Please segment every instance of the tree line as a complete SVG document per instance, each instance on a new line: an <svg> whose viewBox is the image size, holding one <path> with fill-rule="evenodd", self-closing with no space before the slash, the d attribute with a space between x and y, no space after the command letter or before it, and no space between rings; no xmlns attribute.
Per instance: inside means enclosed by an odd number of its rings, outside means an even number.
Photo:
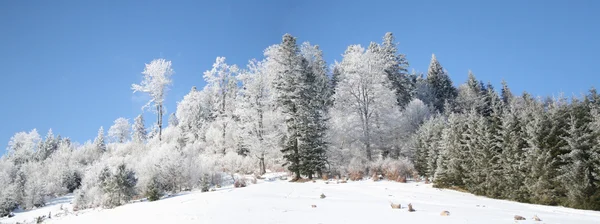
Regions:
<svg viewBox="0 0 600 224"><path fill-rule="evenodd" d="M244 180L244 174L274 172L287 170L293 174L293 180L339 176L357 180L369 177L400 181L424 179L433 182L434 187L459 189L485 196L527 202L600 210L600 98L594 89L580 97L539 98L529 94L513 95L505 81L499 93L494 87L479 80L470 71L467 83L455 86L434 54L426 74L410 71L407 57L400 53L392 33L386 33L380 43L372 42L367 47L352 45L347 48L341 61L328 65L319 46L306 42L299 44L293 35L283 35L281 43L265 48L263 60L251 59L244 68L228 64L225 57L217 57L212 67L202 75L206 85L201 89L194 87L177 104L176 111L168 116L168 124L163 125L163 104L174 73L170 60L157 59L145 65L142 82L132 85L132 91L148 94L151 100L143 107L157 114L156 122L148 129L141 114L131 122L125 118L117 118L106 134L101 126L96 138L83 144L75 143L49 132L43 140L35 130L17 133L10 140L7 154L0 159L0 216L20 207L24 209L42 206L48 199L71 192L75 193L74 206L78 209L100 206L111 207L125 203L133 197L146 197L155 201L163 194L198 188L205 189Z"/></svg>

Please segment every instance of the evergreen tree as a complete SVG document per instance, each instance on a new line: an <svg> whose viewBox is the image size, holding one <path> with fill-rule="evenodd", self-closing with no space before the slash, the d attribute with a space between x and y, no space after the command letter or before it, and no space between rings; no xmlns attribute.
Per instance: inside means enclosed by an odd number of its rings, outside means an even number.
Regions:
<svg viewBox="0 0 600 224"><path fill-rule="evenodd" d="M147 138L147 134L144 122L144 118L140 113L135 119L134 123L132 127L132 140L136 143L141 144L145 142Z"/></svg>
<svg viewBox="0 0 600 224"><path fill-rule="evenodd" d="M289 34L285 34L282 39L282 43L278 45L275 52L267 59L268 67L276 74L274 83L276 95L276 99L277 104L285 116L285 121L287 129L284 145L282 151L287 162L283 165L287 165L289 170L295 174L295 179L299 179L301 170L301 157L299 149L299 130L300 120L298 114L298 104L300 93L299 82L302 75L301 59L298 54L299 49L296 43L296 38Z"/></svg>
<svg viewBox="0 0 600 224"><path fill-rule="evenodd" d="M418 99L422 101L425 105L432 107L434 102L434 97L432 89L427 80L423 75L422 73L418 74L414 71L411 75L411 79L413 79L414 85L412 95L413 97Z"/></svg>
<svg viewBox="0 0 600 224"><path fill-rule="evenodd" d="M44 141L40 143L39 150L38 148L37 155L37 159L38 161L42 161L49 157L53 153L58 149L58 141L59 141L54 135L52 131L52 129L50 129L47 134Z"/></svg>
<svg viewBox="0 0 600 224"><path fill-rule="evenodd" d="M337 85L339 82L341 71L339 63L336 61L332 66L332 75L330 81L330 96L332 96L334 95L336 91ZM331 103L333 103L332 101Z"/></svg>
<svg viewBox="0 0 600 224"><path fill-rule="evenodd" d="M301 120L298 128L300 144L299 148L301 155L302 172L310 178L315 173L321 173L325 168L326 162L325 153L327 149L327 143L325 140L325 134L327 130L327 112L329 101L329 81L326 74L326 64L323 59L322 52L318 46L313 46L308 43L304 43L299 50L302 57L302 75L299 81L300 95L298 101L298 114Z"/></svg>
<svg viewBox="0 0 600 224"><path fill-rule="evenodd" d="M502 80L502 89L501 94L502 100L506 106L507 106L514 97L505 80Z"/></svg>
<svg viewBox="0 0 600 224"><path fill-rule="evenodd" d="M485 103L485 92L482 92L482 87L479 81L475 77L471 71L469 71L469 76L467 82L459 87L458 90L457 97L455 101L455 111L462 113L467 113L474 109L481 114L483 110Z"/></svg>
<svg viewBox="0 0 600 224"><path fill-rule="evenodd" d="M127 168L125 164L119 164L113 173L108 167L104 167L100 174L98 178L100 183L101 188L105 195L104 201L104 205L108 207L113 207L118 206L130 200L135 194L135 188L134 188L137 183L137 179L133 170Z"/></svg>
<svg viewBox="0 0 600 224"><path fill-rule="evenodd" d="M437 115L425 121L415 134L414 140L415 154L414 160L415 168L420 175L429 178L433 178L434 175L437 168L437 161L440 150L440 144L442 135L442 131L444 128L444 117Z"/></svg>
<svg viewBox="0 0 600 224"><path fill-rule="evenodd" d="M213 107L214 107L213 102L210 98L209 94L203 91L198 91L194 85L186 96L177 104L176 116L178 121L178 127L180 130L182 135L180 139L185 144L198 141L204 141L207 127L215 119L212 117Z"/></svg>
<svg viewBox="0 0 600 224"><path fill-rule="evenodd" d="M179 123L179 119L177 118L176 113L171 113L169 117L169 118L168 122L170 127L177 127Z"/></svg>
<svg viewBox="0 0 600 224"><path fill-rule="evenodd" d="M554 204L558 203L557 198L559 194L556 190L557 186L561 184L556 181L557 169L556 171L557 158L553 156L548 144L548 140L550 135L551 125L548 115L544 110L543 105L536 103L526 109L530 119L524 127L527 145L525 156L525 162L527 169L525 180L525 184L531 196L528 200L535 203L550 204Z"/></svg>
<svg viewBox="0 0 600 224"><path fill-rule="evenodd" d="M384 35L383 42L380 48L380 52L384 61L385 65L385 71L389 80L391 81L392 87L396 95L398 105L403 108L410 102L411 98L411 93L412 91L407 69L409 65L404 54L398 54L397 43L395 42L395 38L391 32L389 32Z"/></svg>
<svg viewBox="0 0 600 224"><path fill-rule="evenodd" d="M447 125L442 132L442 136L440 144L441 151L438 157L436 168L433 181L435 187L464 187L464 177L467 172L463 169L466 167L470 167L465 159L467 151L462 143L462 134L467 130L465 115L452 113L448 117L448 121Z"/></svg>
<svg viewBox="0 0 600 224"><path fill-rule="evenodd" d="M450 78L446 72L437 60L434 54L432 54L432 58L428 70L427 77L427 81L432 91L433 95L433 100L432 104L437 111L443 112L445 109L444 107L446 102L452 103L457 94L455 89Z"/></svg>
<svg viewBox="0 0 600 224"><path fill-rule="evenodd" d="M94 141L94 145L97 151L100 152L104 152L107 150L105 141L104 136L104 130L102 125L98 131L98 134Z"/></svg>
<svg viewBox="0 0 600 224"><path fill-rule="evenodd" d="M523 150L526 146L525 135L523 128L522 120L520 119L519 108L517 108L517 102L512 102L503 112L501 119L501 125L498 134L500 147L502 150L499 160L501 167L501 174L504 178L504 180L500 186L503 198L520 201L524 201L527 197L527 190L524 184L525 178L526 167L524 163L524 155Z"/></svg>
<svg viewBox="0 0 600 224"><path fill-rule="evenodd" d="M568 153L561 156L563 164L560 168L561 173L560 180L564 184L567 191L567 204L573 207L587 209L600 209L600 204L596 201L591 200L598 190L598 164L597 159L600 154L595 150L596 138L590 127L592 119L589 109L585 102L581 102L573 98L568 124L566 127L566 134L563 138L567 144L564 148Z"/></svg>

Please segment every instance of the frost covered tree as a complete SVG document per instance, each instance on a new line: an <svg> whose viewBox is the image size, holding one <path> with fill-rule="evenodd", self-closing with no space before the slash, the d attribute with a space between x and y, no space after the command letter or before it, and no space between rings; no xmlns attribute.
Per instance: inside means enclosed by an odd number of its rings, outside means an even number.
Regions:
<svg viewBox="0 0 600 224"><path fill-rule="evenodd" d="M314 173L320 175L325 168L326 162L326 158L325 154L328 144L326 140L327 126L327 117L330 93L329 82L327 75L326 64L323 58L323 54L318 45L312 45L306 41L300 48L300 54L302 58L302 75L299 81L300 94L298 102L298 111L300 119L299 132L300 140L303 144L299 145L302 156L301 160L303 173L310 179Z"/></svg>
<svg viewBox="0 0 600 224"><path fill-rule="evenodd" d="M414 158L416 153L414 146L409 145L412 144L411 139L415 133L419 130L420 126L429 118L431 114L429 108L421 100L417 99L413 99L408 104L402 112L402 114L398 124L398 133L396 134L397 140L395 140L399 146L395 147L397 149L393 151L392 157L397 158L402 155L404 157L411 158L414 162ZM398 147L401 147L406 150L401 151Z"/></svg>
<svg viewBox="0 0 600 224"><path fill-rule="evenodd" d="M523 201L526 192L524 174L526 166L523 158L525 157L523 149L526 147L526 137L523 123L517 102L513 102L506 106L501 119L501 125L498 134L500 147L502 150L499 160L502 168L501 171L504 181L499 186L502 190L502 197L514 200L519 200Z"/></svg>
<svg viewBox="0 0 600 224"><path fill-rule="evenodd" d="M104 130L102 125L98 131L98 134L93 143L95 147L96 151L100 152L104 152L107 150L106 143L104 137Z"/></svg>
<svg viewBox="0 0 600 224"><path fill-rule="evenodd" d="M442 130L444 129L445 117L438 115L426 120L419 128L413 136L413 148L415 155L412 157L417 171L420 175L430 179L433 177L437 168L437 161L441 148L440 144L442 135Z"/></svg>
<svg viewBox="0 0 600 224"><path fill-rule="evenodd" d="M212 69L205 72L204 77L205 82L207 83L203 90L207 95L211 101L212 108L211 113L211 122L206 134L206 140L213 149L213 151L224 154L229 150L235 150L237 145L236 143L237 133L236 120L235 115L236 99L238 91L238 82L236 76L239 72L237 65L228 65L225 61L225 57L217 57Z"/></svg>
<svg viewBox="0 0 600 224"><path fill-rule="evenodd" d="M567 202L570 206L587 209L599 209L600 205L593 196L598 197L598 174L600 174L598 167L600 155L597 145L597 139L590 127L592 119L590 112L590 108L584 102L580 102L576 99L573 99L567 127L566 127L566 134L563 138L567 144L564 148L568 152L560 157L563 164L560 168L561 174L559 177L567 190Z"/></svg>
<svg viewBox="0 0 600 224"><path fill-rule="evenodd" d="M411 81L408 76L408 69L409 64L404 54L398 53L398 45L395 41L394 35L390 32L389 32L384 35L383 42L380 48L380 52L382 55L382 59L385 64L385 72L392 85L391 85L396 95L398 105L403 108L405 106L410 102L411 98L412 86Z"/></svg>
<svg viewBox="0 0 600 224"><path fill-rule="evenodd" d="M467 82L459 86L457 96L455 102L455 110L464 113L466 113L472 110L475 110L481 113L483 110L485 103L485 97L483 89L484 87L480 83L475 77L470 70Z"/></svg>
<svg viewBox="0 0 600 224"><path fill-rule="evenodd" d="M467 173L464 168L470 166L465 159L467 151L463 142L463 138L462 133L464 133L467 127L466 124L466 116L462 114L451 113L448 117L447 126L443 129L440 144L440 151L437 159L436 170L434 174L433 181L435 187L464 187L464 177Z"/></svg>
<svg viewBox="0 0 600 224"><path fill-rule="evenodd" d="M240 89L239 106L236 111L240 119L240 125L242 129L241 134L244 143L248 148L250 155L259 160L259 173L263 175L266 171L267 158L273 158L279 155L279 141L284 133L279 127L283 120L283 118L277 110L274 99L273 78L273 74L268 71L264 61L250 60L247 70L241 73L239 78L244 88ZM270 53L266 52L267 56Z"/></svg>
<svg viewBox="0 0 600 224"><path fill-rule="evenodd" d="M212 101L208 98L206 93L202 91L198 91L195 86L190 91L177 105L176 115L179 121L178 127L183 133L185 141L190 143L205 139L205 132L211 119L211 114L213 106Z"/></svg>
<svg viewBox="0 0 600 224"><path fill-rule="evenodd" d="M24 208L29 208L40 207L45 205L45 195L47 194L45 186L47 177L46 173L46 169L44 169L42 163L33 162L29 162L24 164L21 168L21 172L25 173L24 183L22 187L23 192L23 196L22 200L19 204Z"/></svg>
<svg viewBox="0 0 600 224"><path fill-rule="evenodd" d="M19 165L31 160L34 153L38 148L41 138L36 129L34 129L29 132L19 132L14 135L10 140L8 146L7 155L8 153L8 159L12 161L14 164Z"/></svg>
<svg viewBox="0 0 600 224"><path fill-rule="evenodd" d="M113 172L107 166L102 170L99 177L99 183L104 193L104 202L103 204L107 207L111 207L118 206L130 200L135 193L135 186L137 182L137 178L134 171L128 168L127 168L125 164L119 164Z"/></svg>
<svg viewBox="0 0 600 224"><path fill-rule="evenodd" d="M132 128L132 135L131 137L133 142L140 144L145 142L147 138L147 132L145 127L143 115L139 114L134 120L134 122L131 128Z"/></svg>
<svg viewBox="0 0 600 224"><path fill-rule="evenodd" d="M169 117L168 124L171 127L177 127L179 124L179 120L176 115L176 113L171 113Z"/></svg>
<svg viewBox="0 0 600 224"><path fill-rule="evenodd" d="M145 76L140 84L132 84L132 89L134 92L141 92L149 94L151 99L143 108L143 109L152 107L157 114L157 125L159 129L158 134L159 140L161 140L162 128L162 119L164 111L163 107L164 101L168 87L172 82L171 77L174 72L171 66L171 61L167 61L164 59L156 59L145 65L145 70L141 73Z"/></svg>
<svg viewBox="0 0 600 224"><path fill-rule="evenodd" d="M58 143L59 139L55 138L54 133L53 135L52 129L50 129L47 134L43 142L41 142L38 151L36 152L36 156L38 161L42 161L46 159L47 158L58 149Z"/></svg>
<svg viewBox="0 0 600 224"><path fill-rule="evenodd" d="M119 118L114 121L114 125L110 127L109 131L108 132L108 136L115 142L122 143L126 142L130 135L130 127L129 120L124 118Z"/></svg>
<svg viewBox="0 0 600 224"><path fill-rule="evenodd" d="M289 34L284 34L281 44L274 46L267 56L266 63L269 70L275 74L273 86L274 86L276 103L285 119L286 129L282 152L287 162L283 165L287 165L288 169L295 174L294 179L299 179L301 174L301 158L299 146L300 131L299 130L300 120L298 104L301 88L298 89L303 70L301 64L302 60L298 53L299 49L296 43L296 38Z"/></svg>
<svg viewBox="0 0 600 224"><path fill-rule="evenodd" d="M432 107L433 106L434 98L433 92L431 87L422 73L417 73L414 69L410 76L414 83L414 85L412 93L411 93L413 97L420 100L426 105L430 107Z"/></svg>
<svg viewBox="0 0 600 224"><path fill-rule="evenodd" d="M444 106L446 102L452 103L457 94L455 89L450 78L447 73L444 69L440 64L434 54L432 54L432 58L428 70L427 77L427 81L432 91L433 95L433 100L432 104L436 110L442 112L445 110Z"/></svg>
<svg viewBox="0 0 600 224"><path fill-rule="evenodd" d="M336 60L333 65L332 63L330 70L332 71L331 75L330 84L330 96L332 96L335 94L335 90L339 81L341 73L341 71L339 67L339 64ZM330 99L332 104L333 100L333 99Z"/></svg>
<svg viewBox="0 0 600 224"><path fill-rule="evenodd" d="M508 86L507 82L504 80L502 80L502 87L501 96L502 100L506 106L507 106L514 97L509 87Z"/></svg>
<svg viewBox="0 0 600 224"><path fill-rule="evenodd" d="M536 103L526 107L526 112L529 116L529 120L523 128L525 136L524 138L527 146L525 149L525 165L527 169L524 181L530 195L528 201L545 204L556 204L557 202L555 195L559 195L557 186L561 185L557 180L557 173L558 158L553 155L549 144L554 137L552 131L551 121L549 119L549 114L544 111L545 109L541 103ZM550 108L548 111L554 110ZM512 101L511 98L508 102Z"/></svg>
<svg viewBox="0 0 600 224"><path fill-rule="evenodd" d="M362 149L364 157L369 161L373 161L373 149L376 147L377 131L392 124L394 119L398 119L400 110L397 105L394 91L385 71L385 65L380 55L375 50L366 50L359 45L351 45L346 51L340 64L341 75L333 97L335 102L331 110L331 116L336 118L333 121L333 125L346 130L344 131L354 137L361 143L358 147ZM357 131L361 133L352 133Z"/></svg>

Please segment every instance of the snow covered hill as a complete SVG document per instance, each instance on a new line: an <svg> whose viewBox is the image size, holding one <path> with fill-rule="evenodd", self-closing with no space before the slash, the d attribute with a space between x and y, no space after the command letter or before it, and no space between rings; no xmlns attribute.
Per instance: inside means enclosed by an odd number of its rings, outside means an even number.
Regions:
<svg viewBox="0 0 600 224"><path fill-rule="evenodd" d="M316 183L290 183L286 181L266 181L243 188L223 188L213 192L202 193L198 191L183 194L153 202L138 202L111 209L86 210L66 215L57 212L58 206L69 207L64 201L33 211L21 213L10 219L0 219L0 223L9 223L26 220L33 220L33 216L54 211L54 216L45 222L52 223L228 223L342 223L347 224L362 223L484 223L488 224L501 223L600 223L600 212L579 210L567 208L526 204L475 196L471 194L447 190L436 189L421 183L408 183L360 181L338 184L334 182L316 181ZM403 209L392 209L389 203L400 203ZM514 221L515 214L525 217L526 221ZM416 211L410 213L406 208L410 202ZM537 222L531 219L535 214L543 221ZM446 210L450 212L450 216L441 216L440 213ZM320 199L322 192L327 198Z"/></svg>

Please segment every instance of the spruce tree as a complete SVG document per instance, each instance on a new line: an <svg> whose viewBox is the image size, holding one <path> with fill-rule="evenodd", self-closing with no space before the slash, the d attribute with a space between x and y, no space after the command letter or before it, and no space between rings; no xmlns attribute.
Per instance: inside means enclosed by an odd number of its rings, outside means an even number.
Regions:
<svg viewBox="0 0 600 224"><path fill-rule="evenodd" d="M385 65L385 71L389 80L391 81L392 87L396 95L398 105L403 108L409 103L412 97L411 96L412 86L410 82L411 81L408 76L408 71L407 69L409 65L404 54L398 54L397 43L395 42L395 38L391 32L387 32L384 37L380 49L380 53L382 54Z"/></svg>
<svg viewBox="0 0 600 224"><path fill-rule="evenodd" d="M314 173L321 173L325 168L326 161L325 156L327 145L325 138L327 118L326 117L329 100L329 81L326 74L326 65L322 56L322 52L318 46L313 46L308 43L304 43L301 48L300 52L301 56L302 74L298 82L300 91L298 102L298 115L301 122L298 129L300 142L299 149L301 156L301 171L310 179Z"/></svg>
<svg viewBox="0 0 600 224"><path fill-rule="evenodd" d="M444 117L437 115L425 121L415 134L414 138L415 156L414 162L415 168L419 174L419 175L424 176L430 179L434 176L437 166L437 161L440 150L440 143L442 135L442 131L444 128Z"/></svg>
<svg viewBox="0 0 600 224"><path fill-rule="evenodd" d="M44 141L40 143L40 146L37 152L37 158L35 158L39 161L42 161L49 157L53 153L58 149L58 141L59 141L54 135L52 131L52 129L50 129L47 134Z"/></svg>
<svg viewBox="0 0 600 224"><path fill-rule="evenodd" d="M455 101L455 111L462 113L467 113L474 109L481 114L483 110L485 103L485 92L482 92L482 87L479 81L478 81L470 70L467 82L459 87L457 91L457 97Z"/></svg>
<svg viewBox="0 0 600 224"><path fill-rule="evenodd" d="M106 145L104 137L104 130L102 126L101 126L99 130L98 129L98 134L94 141L94 145L97 151L101 152L105 152L107 148L106 149Z"/></svg>
<svg viewBox="0 0 600 224"><path fill-rule="evenodd" d="M556 170L557 158L553 157L547 141L551 133L550 122L548 118L548 114L544 111L543 105L537 103L527 108L527 113L530 114L530 120L524 127L527 145L525 156L525 162L527 169L525 180L525 184L531 196L528 201L544 204L554 204L558 203L557 199L558 193L555 188L561 183L556 182Z"/></svg>
<svg viewBox="0 0 600 224"><path fill-rule="evenodd" d="M168 123L170 127L177 127L179 123L179 121L176 115L176 113L171 113L168 120Z"/></svg>
<svg viewBox="0 0 600 224"><path fill-rule="evenodd" d="M433 95L433 100L432 104L437 111L444 112L445 110L444 106L446 102L452 103L457 94L455 87L454 87L450 78L444 69L437 60L434 54L432 54L432 58L428 70L427 77L427 81L432 91Z"/></svg>
<svg viewBox="0 0 600 224"><path fill-rule="evenodd" d="M447 125L442 132L442 136L440 144L441 150L437 160L437 165L433 180L434 186L443 188L448 187L464 187L464 176L466 172L463 167L468 167L465 158L467 152L462 142L463 140L462 134L466 131L466 120L464 115L452 113L448 117L448 121Z"/></svg>
<svg viewBox="0 0 600 224"><path fill-rule="evenodd" d="M522 121L517 107L515 101L504 109L501 119L501 125L498 134L500 147L502 150L499 158L499 162L501 166L501 174L504 179L500 186L502 197L513 200L524 201L527 197L527 190L524 184L526 171L524 163L524 158L523 150L526 146L525 137Z"/></svg>
<svg viewBox="0 0 600 224"><path fill-rule="evenodd" d="M275 70L275 79L274 84L276 92L276 101L282 112L286 116L285 120L287 131L284 139L285 141L282 151L287 162L283 165L287 165L288 169L295 174L294 179L299 180L301 172L301 157L299 149L299 126L301 121L298 115L298 104L300 93L299 82L302 75L301 59L298 54L299 49L296 43L296 38L289 34L285 34L282 39L282 43L278 45L276 54L270 59L274 65L272 69Z"/></svg>
<svg viewBox="0 0 600 224"><path fill-rule="evenodd" d="M422 101L425 105L432 107L434 102L434 95L431 87L422 73L418 74L414 71L411 75L411 79L413 80L414 85L412 93L411 93L413 97L418 99Z"/></svg>
<svg viewBox="0 0 600 224"><path fill-rule="evenodd" d="M568 124L565 128L567 133L563 138L567 144L564 149L568 152L560 157L563 163L560 169L561 174L560 179L566 189L567 205L577 208L590 209L600 209L600 204L596 201L590 200L595 195L598 188L598 175L594 171L598 170L597 165L597 159L599 155L595 150L596 139L593 132L590 127L592 119L589 107L587 107L586 102L581 102L573 98L569 117Z"/></svg>
<svg viewBox="0 0 600 224"><path fill-rule="evenodd" d="M508 86L507 82L504 80L502 80L502 87L501 96L502 100L506 106L507 106L514 97L511 91Z"/></svg>
<svg viewBox="0 0 600 224"><path fill-rule="evenodd" d="M147 132L145 127L143 115L139 114L135 119L134 123L132 127L132 140L136 143L141 144L145 142L147 138Z"/></svg>

